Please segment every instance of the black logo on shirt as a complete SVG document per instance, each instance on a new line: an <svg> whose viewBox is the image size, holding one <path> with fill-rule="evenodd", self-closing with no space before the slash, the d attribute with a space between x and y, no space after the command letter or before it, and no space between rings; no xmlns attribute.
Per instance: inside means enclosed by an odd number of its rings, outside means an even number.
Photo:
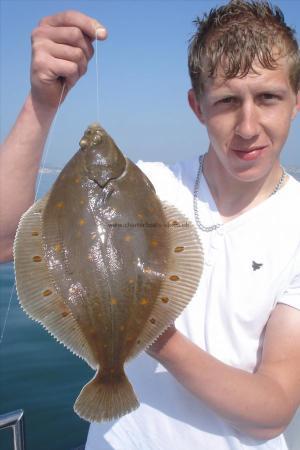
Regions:
<svg viewBox="0 0 300 450"><path fill-rule="evenodd" d="M255 271L259 269L263 266L263 263L258 263L254 261L252 261L252 267L253 271Z"/></svg>

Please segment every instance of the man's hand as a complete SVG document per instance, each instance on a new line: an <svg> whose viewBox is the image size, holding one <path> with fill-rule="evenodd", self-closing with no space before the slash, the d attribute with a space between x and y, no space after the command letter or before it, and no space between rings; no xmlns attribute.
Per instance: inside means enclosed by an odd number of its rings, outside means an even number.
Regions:
<svg viewBox="0 0 300 450"><path fill-rule="evenodd" d="M77 11L66 11L42 19L37 28L33 30L32 35L31 91L33 102L46 107L57 107L62 90L63 81L65 84L65 88L64 97L86 71L89 61L93 55L93 48L92 43L95 38L103 40L107 37L107 31L99 22Z"/></svg>

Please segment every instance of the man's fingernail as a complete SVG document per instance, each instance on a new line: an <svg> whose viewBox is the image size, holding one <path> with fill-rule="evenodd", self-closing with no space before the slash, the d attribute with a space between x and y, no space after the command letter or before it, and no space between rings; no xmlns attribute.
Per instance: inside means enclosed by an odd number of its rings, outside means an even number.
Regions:
<svg viewBox="0 0 300 450"><path fill-rule="evenodd" d="M95 31L96 31L96 37L98 37L102 38L106 37L107 31L106 33L106 29L102 27L97 27Z"/></svg>
<svg viewBox="0 0 300 450"><path fill-rule="evenodd" d="M105 37L107 33L106 29L98 22L96 21L94 24L95 29L96 37Z"/></svg>

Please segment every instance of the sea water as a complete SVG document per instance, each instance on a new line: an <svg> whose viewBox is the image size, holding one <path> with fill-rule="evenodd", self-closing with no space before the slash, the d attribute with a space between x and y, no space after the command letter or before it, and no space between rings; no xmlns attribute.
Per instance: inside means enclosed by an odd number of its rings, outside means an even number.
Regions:
<svg viewBox="0 0 300 450"><path fill-rule="evenodd" d="M70 450L85 442L88 429L88 423L80 419L73 411L73 404L82 387L93 376L93 371L80 359L76 357L61 345L56 342L39 324L29 319L20 307L17 298L15 290L13 290L11 305L7 319L3 341L0 345L0 415L18 409L23 409L25 413L25 422L27 450ZM0 334L1 334L14 281L13 264L0 264ZM300 450L300 411L290 426L286 434L290 450ZM58 174L50 171L43 175L38 197L43 196L49 189ZM9 450L13 448L11 429L0 430L0 450ZM300 182L300 170L294 169L292 173Z"/></svg>

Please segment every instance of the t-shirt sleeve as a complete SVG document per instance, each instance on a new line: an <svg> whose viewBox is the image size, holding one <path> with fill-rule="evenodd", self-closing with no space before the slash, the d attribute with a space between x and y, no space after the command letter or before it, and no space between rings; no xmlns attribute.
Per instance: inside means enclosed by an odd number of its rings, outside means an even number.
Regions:
<svg viewBox="0 0 300 450"><path fill-rule="evenodd" d="M281 294L277 299L277 303L282 303L291 306L300 310L300 244L298 250L290 265L288 280L286 286Z"/></svg>

